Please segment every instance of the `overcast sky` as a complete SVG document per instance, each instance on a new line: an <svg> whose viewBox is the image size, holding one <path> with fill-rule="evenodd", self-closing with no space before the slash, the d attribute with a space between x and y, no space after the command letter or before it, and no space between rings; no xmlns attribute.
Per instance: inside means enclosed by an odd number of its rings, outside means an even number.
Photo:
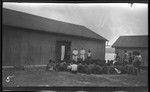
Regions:
<svg viewBox="0 0 150 92"><path fill-rule="evenodd" d="M148 35L148 5L146 4L133 4L132 8L131 5L126 3L123 4L119 3L115 4L115 3L111 4L105 3L107 4L98 3L92 4L74 4L56 3L58 4L50 3L3 3L3 7L32 14L41 16L66 22L72 23L75 24L83 25L100 35L104 37L109 40L109 45L112 45L116 40L119 36L126 35Z"/></svg>

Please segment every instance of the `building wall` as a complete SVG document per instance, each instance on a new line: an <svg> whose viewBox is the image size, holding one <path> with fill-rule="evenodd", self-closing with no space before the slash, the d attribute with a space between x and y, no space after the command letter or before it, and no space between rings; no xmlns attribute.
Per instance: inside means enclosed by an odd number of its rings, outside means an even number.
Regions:
<svg viewBox="0 0 150 92"><path fill-rule="evenodd" d="M56 46L56 42L57 40L66 41L66 40L71 41L71 51L75 48L79 49L79 51L82 47L86 49L86 50L91 49L93 56L91 56L95 59L105 59L105 41L92 40L86 39L82 39L78 37L70 37L61 35L57 35L44 32L35 31L24 29L14 27L4 26L3 27L3 50L2 57L3 55L3 66L7 66L22 65L46 65L49 59L55 60L56 58L55 52Z"/></svg>
<svg viewBox="0 0 150 92"><path fill-rule="evenodd" d="M120 54L120 56L121 58L124 52L124 50L127 50L128 54L129 52L133 53L131 52L136 51L140 52L144 63L144 66L148 66L148 48L115 48L115 52L119 52Z"/></svg>

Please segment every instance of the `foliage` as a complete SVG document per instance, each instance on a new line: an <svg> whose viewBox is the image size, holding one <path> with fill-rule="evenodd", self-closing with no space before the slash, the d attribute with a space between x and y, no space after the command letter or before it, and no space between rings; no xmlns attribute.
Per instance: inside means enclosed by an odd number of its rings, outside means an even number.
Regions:
<svg viewBox="0 0 150 92"><path fill-rule="evenodd" d="M121 70L121 74L134 74L135 72L135 67L131 65L128 65L125 61L124 63L122 62L115 62L113 65L113 60L109 60L107 64L105 60L95 59L96 60L92 59L87 59L84 61L83 61L79 59L79 60L80 61L76 62L72 60L62 61L54 61L49 64L48 63L46 69L52 67L53 65L53 69L56 71L68 71L70 70L66 68L71 64L76 63L78 66L78 71L79 73L94 74L117 74L117 70L116 72L115 68L119 70L120 72Z"/></svg>

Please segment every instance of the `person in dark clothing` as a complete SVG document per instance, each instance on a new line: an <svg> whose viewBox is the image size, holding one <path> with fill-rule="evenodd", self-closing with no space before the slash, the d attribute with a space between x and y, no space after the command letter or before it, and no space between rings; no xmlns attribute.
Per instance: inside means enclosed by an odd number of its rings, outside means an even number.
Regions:
<svg viewBox="0 0 150 92"><path fill-rule="evenodd" d="M132 55L130 51L129 55L129 59L127 60L129 60L129 64L132 64Z"/></svg>
<svg viewBox="0 0 150 92"><path fill-rule="evenodd" d="M46 71L53 70L53 63L51 59L50 59L46 67Z"/></svg>
<svg viewBox="0 0 150 92"><path fill-rule="evenodd" d="M138 74L140 73L141 61L140 63L139 54L141 53L137 53L134 58L133 65L135 68L135 73Z"/></svg>
<svg viewBox="0 0 150 92"><path fill-rule="evenodd" d="M116 58L115 58L118 63L120 60L120 58L119 53L116 53Z"/></svg>
<svg viewBox="0 0 150 92"><path fill-rule="evenodd" d="M123 59L123 65L127 65L129 61L128 60L129 56L126 50L124 50Z"/></svg>
<svg viewBox="0 0 150 92"><path fill-rule="evenodd" d="M65 56L64 60L65 59L66 60L70 60L71 52L72 51L66 51Z"/></svg>

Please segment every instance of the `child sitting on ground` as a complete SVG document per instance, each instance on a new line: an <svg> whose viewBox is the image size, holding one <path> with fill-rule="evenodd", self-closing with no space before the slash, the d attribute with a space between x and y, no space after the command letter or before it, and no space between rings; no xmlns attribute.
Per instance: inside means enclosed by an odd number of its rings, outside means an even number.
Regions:
<svg viewBox="0 0 150 92"><path fill-rule="evenodd" d="M49 60L49 61L46 67L46 71L53 71L53 64L52 60Z"/></svg>
<svg viewBox="0 0 150 92"><path fill-rule="evenodd" d="M75 73L76 74L78 69L78 65L74 63L72 63L66 68L69 69L70 69L72 73Z"/></svg>

